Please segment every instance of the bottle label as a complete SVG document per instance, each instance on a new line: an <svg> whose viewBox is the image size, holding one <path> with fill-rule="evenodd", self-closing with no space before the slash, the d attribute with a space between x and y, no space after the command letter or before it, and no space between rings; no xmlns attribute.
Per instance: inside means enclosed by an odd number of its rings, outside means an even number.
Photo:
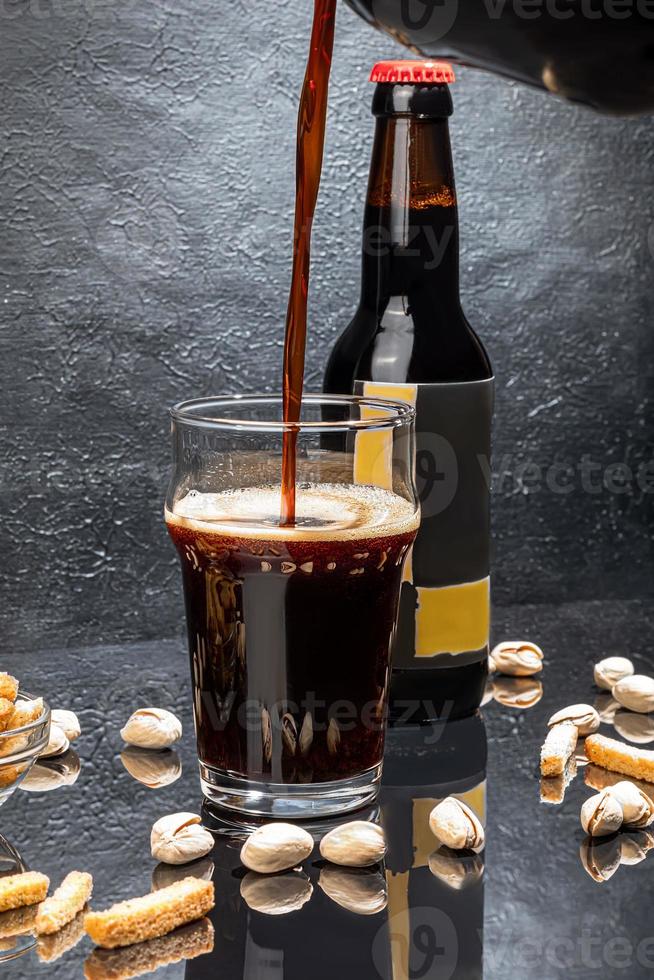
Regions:
<svg viewBox="0 0 654 980"><path fill-rule="evenodd" d="M400 399L416 407L416 482L421 508L421 523L413 550L406 563L393 665L400 669L451 666L477 662L487 656L490 630L490 478L491 430L494 401L494 379L486 381L419 385L355 381L355 394ZM370 483L392 489L392 434L385 432L359 432L355 448L355 480L360 483Z"/></svg>

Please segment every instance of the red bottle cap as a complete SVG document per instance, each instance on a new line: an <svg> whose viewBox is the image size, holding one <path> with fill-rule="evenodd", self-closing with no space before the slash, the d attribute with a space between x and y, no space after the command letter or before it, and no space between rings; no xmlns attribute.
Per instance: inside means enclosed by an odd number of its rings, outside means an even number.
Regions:
<svg viewBox="0 0 654 980"><path fill-rule="evenodd" d="M452 84L455 80L455 75L452 65L446 62L398 60L399 61L383 61L376 64L372 70L370 77L370 82L381 83L410 84Z"/></svg>

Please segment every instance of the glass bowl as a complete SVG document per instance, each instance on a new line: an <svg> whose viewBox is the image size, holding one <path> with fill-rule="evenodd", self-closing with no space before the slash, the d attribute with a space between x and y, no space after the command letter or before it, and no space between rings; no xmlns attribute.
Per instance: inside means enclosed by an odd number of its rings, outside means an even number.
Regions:
<svg viewBox="0 0 654 980"><path fill-rule="evenodd" d="M29 919L26 924L23 920L26 914L24 908L0 913L0 964L24 955L36 945L36 941L30 930L26 931ZM14 847L0 834L0 877L19 874L29 870L28 866Z"/></svg>
<svg viewBox="0 0 654 980"><path fill-rule="evenodd" d="M0 806L2 806L19 785L31 768L39 755L47 746L49 741L51 712L48 705L44 700L44 711L38 719L19 728L9 730L0 733ZM32 696L26 692L19 692L16 702L34 700Z"/></svg>

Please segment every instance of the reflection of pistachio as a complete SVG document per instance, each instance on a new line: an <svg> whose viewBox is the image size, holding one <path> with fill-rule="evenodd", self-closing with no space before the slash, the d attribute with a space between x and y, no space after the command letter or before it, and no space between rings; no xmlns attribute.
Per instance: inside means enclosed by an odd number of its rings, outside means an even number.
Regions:
<svg viewBox="0 0 654 980"><path fill-rule="evenodd" d="M648 852L652 846L652 841L649 835L641 831L638 831L631 834L625 834L620 837L621 857L621 864L631 866L641 863L646 857Z"/></svg>
<svg viewBox="0 0 654 980"><path fill-rule="evenodd" d="M307 712L304 717L299 736L299 746L302 755L306 755L310 750L313 740L313 721L311 713Z"/></svg>
<svg viewBox="0 0 654 980"><path fill-rule="evenodd" d="M654 721L650 714L640 714L621 709L615 712L613 722L616 732L624 738L636 744L648 744L654 741ZM618 702L614 703L618 706Z"/></svg>
<svg viewBox="0 0 654 980"><path fill-rule="evenodd" d="M385 909L387 905L387 892L385 877L374 869L343 867L327 865L320 872L319 885L328 897L341 907L360 915L373 915Z"/></svg>
<svg viewBox="0 0 654 980"><path fill-rule="evenodd" d="M477 854L462 854L443 845L429 856L429 867L432 874L438 879L454 890L459 891L466 889L480 880L483 875L484 863L481 857Z"/></svg>
<svg viewBox="0 0 654 980"><path fill-rule="evenodd" d="M621 842L618 837L596 840L590 837L586 837L580 847L580 856L582 865L591 878L599 883L607 882L617 870L621 861Z"/></svg>
<svg viewBox="0 0 654 980"><path fill-rule="evenodd" d="M311 899L313 887L307 876L300 872L290 872L285 874L263 875L251 871L242 879L240 893L244 901L252 910L269 915L283 915L299 910Z"/></svg>
<svg viewBox="0 0 654 980"><path fill-rule="evenodd" d="M541 699L543 695L543 687L540 681L530 678L495 678L494 683L494 697L497 702L505 706L520 709L528 709L534 707Z"/></svg>
<svg viewBox="0 0 654 980"><path fill-rule="evenodd" d="M214 862L210 858L206 857L185 865L177 866L164 863L158 864L152 872L152 891L158 891L190 876L208 881L212 880L215 869Z"/></svg>
<svg viewBox="0 0 654 980"><path fill-rule="evenodd" d="M337 754L340 745L341 737L340 729L336 720L332 718L329 723L326 739L328 751L332 755Z"/></svg>
<svg viewBox="0 0 654 980"><path fill-rule="evenodd" d="M551 716L548 722L548 728L565 721L572 721L578 729L578 734L582 737L591 734L599 729L600 725L600 718L596 709L588 704L575 704L561 709Z"/></svg>
<svg viewBox="0 0 654 980"><path fill-rule="evenodd" d="M609 691L623 678L634 674L634 667L632 662L626 658L614 656L606 658L595 665L594 670L594 676L595 684L600 688Z"/></svg>
<svg viewBox="0 0 654 980"><path fill-rule="evenodd" d="M598 696L595 701L594 706L598 713L602 723L609 724L613 724L616 713L620 708L619 703L614 699L610 693L606 693Z"/></svg>
<svg viewBox="0 0 654 980"><path fill-rule="evenodd" d="M337 865L347 867L367 867L375 864L384 859L386 851L386 844L383 830L376 824L366 821L353 821L336 827L324 836L320 844L320 853L325 860Z"/></svg>
<svg viewBox="0 0 654 980"><path fill-rule="evenodd" d="M639 787L626 780L622 780L608 790L618 802L622 809L624 825L636 829L643 829L651 825L654 821L654 803L648 794L644 793Z"/></svg>
<svg viewBox="0 0 654 980"><path fill-rule="evenodd" d="M491 658L495 670L502 674L517 677L529 677L543 670L543 653L537 645L527 641L510 641L498 644L491 653Z"/></svg>
<svg viewBox="0 0 654 980"><path fill-rule="evenodd" d="M287 751L291 756L295 755L297 748L297 728L293 717L290 713L286 713L282 718L281 727L283 744Z"/></svg>
<svg viewBox="0 0 654 980"><path fill-rule="evenodd" d="M584 801L581 811L581 823L584 831L592 837L601 837L611 835L619 830L623 822L623 813L621 805L611 790L606 789Z"/></svg>
<svg viewBox="0 0 654 980"><path fill-rule="evenodd" d="M307 858L314 849L314 841L310 834L298 826L282 822L263 825L251 834L242 847L240 856L243 864L250 870L264 874L270 874L294 868Z"/></svg>
<svg viewBox="0 0 654 980"><path fill-rule="evenodd" d="M486 683L480 707L484 707L494 699L494 680L489 677Z"/></svg>
<svg viewBox="0 0 654 980"><path fill-rule="evenodd" d="M273 746L272 725L270 715L266 708L262 708L261 713L261 732L263 757L266 762L270 762L272 758Z"/></svg>
<svg viewBox="0 0 654 980"><path fill-rule="evenodd" d="M153 751L130 746L123 750L120 757L124 767L132 777L151 789L158 789L174 783L182 775L182 765L178 755L174 750Z"/></svg>
<svg viewBox="0 0 654 980"><path fill-rule="evenodd" d="M462 850L467 849L478 852L483 849L485 841L485 835L483 827L476 815L464 802L454 797L448 797L436 806L432 811L429 818L429 824L432 831L441 843L454 850Z"/></svg>
<svg viewBox="0 0 654 980"><path fill-rule="evenodd" d="M48 792L64 786L70 786L76 782L80 772L81 766L79 757L74 750L69 750L65 755L51 759L38 761L27 774L20 784L21 789L28 792Z"/></svg>

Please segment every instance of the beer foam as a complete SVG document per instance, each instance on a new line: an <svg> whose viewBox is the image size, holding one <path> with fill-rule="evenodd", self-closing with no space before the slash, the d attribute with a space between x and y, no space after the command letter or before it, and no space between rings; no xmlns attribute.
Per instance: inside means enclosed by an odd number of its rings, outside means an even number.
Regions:
<svg viewBox="0 0 654 980"><path fill-rule="evenodd" d="M195 528L199 530L238 537L274 538L288 540L344 540L406 533L416 529L419 517L412 503L391 491L368 485L324 484L300 484L296 490L296 524L291 527L280 527L281 487L277 485L244 488L217 493L206 493L192 490L174 504L174 512L166 511L166 518L169 523Z"/></svg>

